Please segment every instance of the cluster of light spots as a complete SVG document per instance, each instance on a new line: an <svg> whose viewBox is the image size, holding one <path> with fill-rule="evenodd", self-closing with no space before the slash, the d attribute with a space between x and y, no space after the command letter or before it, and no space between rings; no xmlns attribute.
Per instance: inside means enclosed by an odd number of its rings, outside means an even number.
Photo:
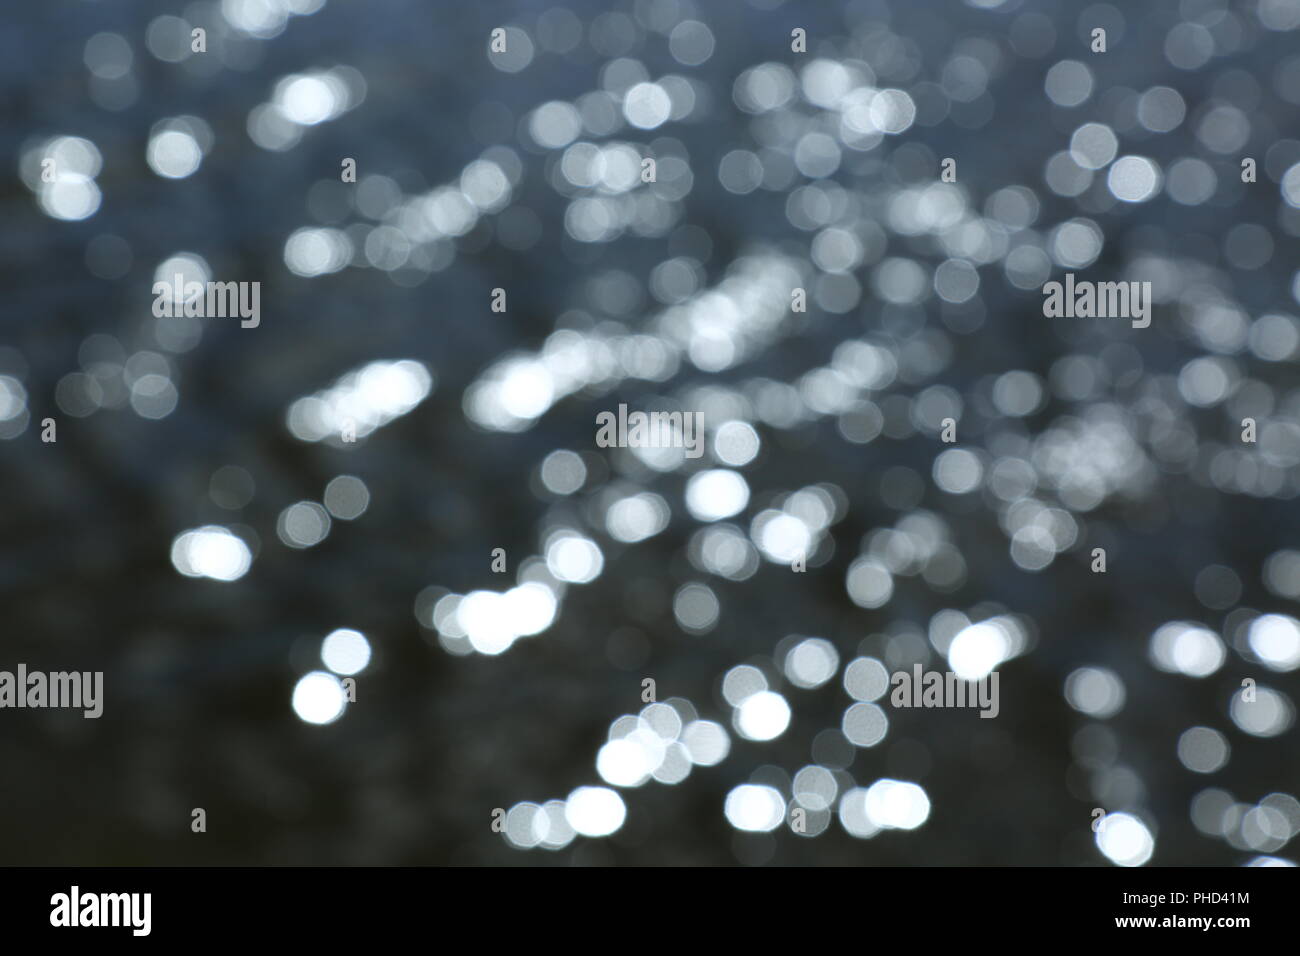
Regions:
<svg viewBox="0 0 1300 956"><path fill-rule="evenodd" d="M208 525L183 532L173 540L170 556L173 565L180 574L193 578L206 578L228 582L242 578L251 567L252 553L243 539L226 528L215 525Z"/></svg>
<svg viewBox="0 0 1300 956"><path fill-rule="evenodd" d="M338 445L346 438L359 440L395 419L410 412L431 393L435 380L425 365L415 360L374 361L355 371L347 373L328 389L295 401L287 412L287 424L290 432L301 441L316 442L327 439Z"/></svg>
<svg viewBox="0 0 1300 956"><path fill-rule="evenodd" d="M507 812L502 830L503 835L509 844L518 849L531 849L539 847L553 851L567 847L577 835L565 816L566 804L561 800L552 800L540 805L528 802L517 803Z"/></svg>
<svg viewBox="0 0 1300 956"><path fill-rule="evenodd" d="M851 836L861 839L868 839L887 829L913 830L924 824L929 816L931 807L928 795L919 784L887 778L882 778L866 788L853 788L846 791L840 801L838 812L841 825Z"/></svg>
<svg viewBox="0 0 1300 956"><path fill-rule="evenodd" d="M795 774L792 783L793 802L806 811L803 830L796 828L792 813L791 828L807 838L819 835L829 826L832 816L832 811L839 793L840 784L833 772L824 766L810 765L802 768Z"/></svg>
<svg viewBox="0 0 1300 956"><path fill-rule="evenodd" d="M789 565L797 559L806 562L812 558L830 526L843 518L845 513L843 492L835 486L820 484L806 487L775 501L776 507L765 509L756 515L750 523L750 536L754 544L769 562Z"/></svg>
<svg viewBox="0 0 1300 956"><path fill-rule="evenodd" d="M1129 417L1114 405L1092 405L1083 413L1083 417L1067 416L1054 421L1035 441L1031 460L1045 484L1053 488L1063 503L1070 509L1085 512L1097 507L1108 498L1121 492L1137 497L1147 492L1154 483L1156 471L1145 452L1132 437Z"/></svg>
<svg viewBox="0 0 1300 956"><path fill-rule="evenodd" d="M620 794L606 787L580 786L572 791L564 801L552 800L541 805L527 802L517 803L507 812L502 833L509 844L519 849L541 848L554 851L565 848L578 836L593 838L606 837L618 831L626 820L627 809Z"/></svg>
<svg viewBox="0 0 1300 956"><path fill-rule="evenodd" d="M500 212L510 204L513 187L519 182L523 167L519 158L511 149L497 145L467 164L454 180L414 195L404 195L395 180L378 174L364 175L353 189L331 180L317 181L309 195L309 211L330 226L304 227L290 235L284 250L285 265L294 273L308 277L331 273L348 266L380 269L397 285L412 286L453 264L456 254L455 240L473 231L484 215ZM343 224L352 208L364 221ZM519 209L524 220L536 221L531 211ZM504 228L511 225L502 218Z"/></svg>
<svg viewBox="0 0 1300 956"><path fill-rule="evenodd" d="M123 383L129 391L129 400L133 411L142 418L156 420L164 418L173 412L180 398L173 380L173 371L171 362L159 353L143 351L129 357L122 368Z"/></svg>
<svg viewBox="0 0 1300 956"><path fill-rule="evenodd" d="M336 272L350 264L355 252L352 242L347 233L339 229L304 227L293 232L286 241L283 254L284 261L289 270L298 276L311 277Z"/></svg>
<svg viewBox="0 0 1300 956"><path fill-rule="evenodd" d="M657 535L667 527L671 514L668 504L661 496L650 492L640 492L618 498L609 506L605 516L606 529L611 537L623 543L636 543Z"/></svg>
<svg viewBox="0 0 1300 956"><path fill-rule="evenodd" d="M953 637L946 651L949 667L957 676L969 681L981 681L1006 661L1025 653L1029 648L1029 636L1020 620L1010 615L1001 615L962 628Z"/></svg>
<svg viewBox="0 0 1300 956"><path fill-rule="evenodd" d="M802 70L800 85L805 98L811 105L839 113L838 132L840 142L852 150L868 151L877 147L885 135L898 135L907 131L916 120L917 106L911 95L898 88L875 88L873 78L860 60L850 64L816 58ZM742 75L741 80L748 80L743 96L752 104L767 108L782 92L784 78L765 64ZM737 101L744 109L746 104L738 94Z"/></svg>
<svg viewBox="0 0 1300 956"><path fill-rule="evenodd" d="M489 367L467 388L462 401L466 415L476 425L498 431L524 431L565 397L597 384L610 390L626 378L659 381L675 374L683 356L704 371L722 371L763 349L781 333L782 321L788 313L790 289L799 283L795 260L765 253L737 260L721 283L649 319L644 333L617 335L559 330L549 336L539 353L512 354ZM683 448L639 449L632 450L659 470L672 470L684 461Z"/></svg>
<svg viewBox="0 0 1300 956"><path fill-rule="evenodd" d="M753 288L703 289L703 260L679 256L660 263L646 287L668 309L628 336L616 321L590 331L556 331L539 353L508 355L465 392L466 417L488 429L523 431L564 397L591 387L610 390L625 378L666 382L684 361L709 374L735 367L784 334L788 288L805 283L816 306L835 315L852 311L868 289L900 314L935 296L950 306L980 305L980 266L1002 258L1012 286L1033 291L1057 268L1083 269L1100 260L1104 239L1099 224L1084 218L1037 226L1040 199L1026 186L996 192L978 217L965 187L929 183L892 189L879 222L904 237L931 236L945 258L932 267L917 249L885 259L886 236L858 197L829 179L887 136L983 101L1000 53L967 47L946 62L941 81L905 92L881 88L865 60L814 59L798 72L775 62L746 70L731 91L763 147L731 150L717 168L727 191L789 190L788 220L811 235L810 264L793 260L771 311L780 321L754 326ZM899 380L913 386L945 367L953 351L944 333L929 330L917 341L845 342L831 363L790 383L757 379L732 394L709 450L718 468L690 473L683 500L699 522L686 552L695 568L738 581L755 574L758 554L781 563L810 556L841 506L832 490L774 503L745 532L726 521L748 508L751 485L734 470L755 459L761 444L747 417L791 429L818 415L837 415L840 434L854 444L935 431L940 406L960 417L963 397L946 387L904 396L869 396ZM1037 572L1077 544L1083 530L1070 511L1091 511L1113 496L1141 498L1157 472L1133 436L1143 434L1138 417L1115 406L1095 406L1058 420L1035 440L1007 431L985 449L949 448L936 455L930 474L947 495L990 494L1017 567ZM640 145L629 142L590 143L625 126L649 131L690 114L699 88L680 77L651 78L640 62L618 56L601 69L600 89L572 102L552 101L525 115L520 131L544 150L564 151L546 168L551 185L570 201L565 228L580 242L609 242L625 232L655 236L654 213L631 211L691 189L684 155L659 150L665 190L639 188ZM404 203L386 176L357 189L356 209L379 227L298 230L286 245L285 262L298 275L322 275L354 261L391 271L445 267L453 254L444 240L468 233L482 212L503 209L520 174L511 161L497 156L474 179ZM1186 102L1167 86L1131 95L1118 120L1080 124L1045 171L1047 188L1096 214L1119 202L1140 204L1162 193L1187 206L1205 202L1215 192L1215 169L1198 159L1180 159L1167 168L1144 156L1120 156L1119 132L1171 132L1189 116ZM840 778L821 766L799 770L790 795L756 778L727 796L726 816L739 830L766 831L778 827L789 801L822 813L839 799L841 823L856 836L919 825L928 815L928 798L919 786L886 780L841 794ZM590 489L588 518L616 541L631 545L663 531L670 516L667 500L642 486L643 464L660 473L682 467L682 456L637 449L611 452L609 464L629 478L600 489L606 467L592 455L556 450L541 463L534 487L560 497ZM961 586L966 570L942 520L919 511L901 479L881 485L890 506L910 511L897 527L872 530L850 572L849 595L864 608L885 605L900 575L923 574L932 587ZM1288 316L1234 318L1234 306L1185 307L1188 328L1217 355L1190 359L1176 379L1182 399L1199 408L1228 404L1247 380L1244 365L1223 356L1249 348L1262 361L1285 361L1300 348L1300 326ZM596 768L607 784L632 787L674 775L691 733L730 746L721 726L663 715L653 706L615 722ZM1029 646L1020 621L944 611L931 624L931 642L966 679L978 679ZM1022 420L1044 408L1049 388L1066 401L1096 400L1115 371L1078 355L1047 382L1026 371L997 376L977 407ZM758 741L778 737L790 722L789 706L755 667L729 671L723 687L739 734ZM439 599L432 615L444 641L481 651L510 641L494 609L506 596L474 591ZM605 563L597 543L569 530L550 531L530 584L548 590L554 612L566 584L593 581ZM889 687L883 663L864 656L845 669L843 735L859 747L883 740L888 723L876 702ZM567 801L517 805L507 817L506 836L514 845L560 848L580 831L569 818L579 788ZM1266 614L1234 626L1238 651L1278 672L1300 665L1295 619ZM582 24L566 11L549 11L532 36L508 27L510 55L488 52L489 63L509 73L525 68L538 50L566 52L581 42ZM787 638L773 658L794 687L819 688L835 676L840 661L833 645L819 638ZM1124 706L1125 683L1107 667L1082 667L1065 680L1065 699L1076 711L1101 720ZM1214 101L1192 114L1196 139L1209 152L1232 156L1251 134L1251 119L1238 108ZM1065 60L1049 69L1044 90L1057 108L1107 103L1089 66ZM637 19L660 21L673 57L687 67L705 62L714 50L712 30L647 8ZM1261 687L1259 697L1232 701L1232 720L1247 733L1266 736L1290 724L1289 699ZM713 587L689 581L672 598L677 624L693 634L712 629L721 611ZM1192 727L1178 740L1178 759L1191 771L1210 774L1228 760L1227 738L1210 728ZM1202 640L1178 634L1152 644L1152 661L1172 672L1204 677ZM1273 252L1268 230L1246 224L1224 238L1224 259L1235 268L1258 268ZM1241 581L1211 567L1197 576L1195 594L1208 608L1231 608L1241 596ZM1221 42L1202 26L1172 31L1165 54L1184 69ZM1124 835L1126 813L1111 815L1120 832L1105 854L1118 863L1151 856L1139 839ZM1263 573L1274 594L1295 590L1283 551ZM1025 27L1011 39L1021 55L1044 56L1052 45ZM1278 809L1245 808L1255 832L1276 833ZM593 295L597 310L622 319L635 311ZM798 96L824 115L815 124L791 111ZM1271 466L1286 446L1268 441L1259 457ZM317 123L304 96L295 123ZM1270 837L1246 844L1261 854L1275 850ZM1179 283L1173 259L1157 286ZM1241 333L1211 330L1210 312ZM1115 786L1136 774L1117 767L1108 777ZM891 160L906 180L915 158ZM600 50L606 30L592 28L592 43Z"/></svg>
<svg viewBox="0 0 1300 956"><path fill-rule="evenodd" d="M1171 622L1158 627L1151 637L1148 650L1150 659L1156 668L1167 673L1177 673L1196 678L1204 678L1216 672L1223 664L1226 658L1226 650L1222 641L1216 633L1203 626L1188 622Z"/></svg>
<svg viewBox="0 0 1300 956"><path fill-rule="evenodd" d="M950 530L943 519L929 510L917 509L901 517L893 528L876 529L866 536L864 553L850 566L847 585L851 600L868 609L884 605L892 595L895 577L920 575L931 588L941 592L948 592L960 586L966 575L965 561L960 552L950 541Z"/></svg>
<svg viewBox="0 0 1300 956"><path fill-rule="evenodd" d="M812 765L804 767L794 775L792 790L794 797L794 802L820 818L820 822L828 823L831 809L840 793L840 784L833 773L824 766Z"/></svg>
<svg viewBox="0 0 1300 956"><path fill-rule="evenodd" d="M930 236L957 238L954 232L968 222L969 208L966 194L953 184L931 183L901 189L890 197L887 214L888 225L895 231L906 236ZM923 277L914 261L897 257L883 259L877 270L878 285L883 295L898 304L913 301L924 295Z"/></svg>
<svg viewBox="0 0 1300 956"><path fill-rule="evenodd" d="M55 398L61 410L75 417L87 417L103 409L119 410L128 406L140 417L151 420L163 419L175 410L180 397L175 384L176 371L172 361L158 352L142 350L129 356L116 338L102 332L86 337L77 353L83 371L67 373L56 386ZM200 320L181 318L174 321L184 324ZM159 327L173 320L159 320Z"/></svg>
<svg viewBox="0 0 1300 956"><path fill-rule="evenodd" d="M27 187L34 193L43 212L52 218L65 221L79 221L89 218L99 209L102 197L96 179L103 166L101 153L94 143L82 137L64 135L37 142L23 144L19 166L20 175Z"/></svg>
<svg viewBox="0 0 1300 956"><path fill-rule="evenodd" d="M203 119L191 116L181 116L156 123L152 128L146 154L146 159L151 170L161 177L169 179L184 179L197 171L204 157L212 147L215 138L211 128Z"/></svg>
<svg viewBox="0 0 1300 956"><path fill-rule="evenodd" d="M1216 788L1209 788L1198 793L1191 803L1191 819L1196 828L1205 835L1223 840L1235 850L1273 853L1300 834L1300 800L1288 793L1274 792L1255 803L1236 801L1229 792ZM1263 856L1244 865L1295 866L1293 861Z"/></svg>
<svg viewBox="0 0 1300 956"><path fill-rule="evenodd" d="M274 38L283 32L291 16L306 16L316 13L325 6L325 0L221 0L220 9L225 22L234 30L262 40ZM185 24L185 49L189 50L189 27Z"/></svg>
<svg viewBox="0 0 1300 956"><path fill-rule="evenodd" d="M544 581L524 579L519 585L504 592L477 590L461 595L452 593L444 595L431 609L430 622L439 633L443 646L453 653L467 653L471 651L493 656L506 652L519 638L540 634L551 626L558 612L559 600L555 590Z"/></svg>
<svg viewBox="0 0 1300 956"><path fill-rule="evenodd" d="M584 132L591 136L608 136L618 131L625 123L636 129L655 129L667 122L685 120L694 112L701 97L698 84L686 77L670 73L651 83L646 69L638 61L622 58L608 64L603 72L603 88L584 94L572 103L558 100L548 101L532 111L522 125L531 140L544 150L563 149L574 143ZM576 166L559 170L563 179L573 185L593 185L584 181ZM597 147L585 142L580 153L565 156L571 162L581 162L594 155Z"/></svg>
<svg viewBox="0 0 1300 956"><path fill-rule="evenodd" d="M637 715L625 715L611 723L607 741L597 753L596 768L601 778L614 787L638 788L652 779L662 784L674 785L683 782L689 775L693 766L711 766L724 759L731 745L726 730L714 722L697 720L693 706L684 700L674 699L661 703L650 704Z"/></svg>
<svg viewBox="0 0 1300 956"><path fill-rule="evenodd" d="M249 113L246 126L249 137L261 148L278 152L287 150L299 144L305 128L333 120L359 105L366 96L366 83L358 71L350 67L338 67L333 69L286 76L277 82L268 101L254 107Z"/></svg>
<svg viewBox="0 0 1300 956"><path fill-rule="evenodd" d="M294 688L291 699L293 711L303 722L316 725L330 724L341 717L348 703L347 691L338 677L326 671L312 671L299 679Z"/></svg>
<svg viewBox="0 0 1300 956"><path fill-rule="evenodd" d="M713 524L700 529L691 539L687 551L691 563L700 570L736 581L748 580L759 569L758 553L742 530L732 524Z"/></svg>
<svg viewBox="0 0 1300 956"><path fill-rule="evenodd" d="M792 711L783 695L770 690L766 676L752 665L739 665L729 670L723 679L722 690L724 698L733 708L732 723L741 736L748 740L767 741L780 736L788 727Z"/></svg>
<svg viewBox="0 0 1300 956"><path fill-rule="evenodd" d="M557 394L557 382L552 370L559 371L564 368L561 357L576 350L562 346L547 349L540 360L529 357L516 357L497 363L465 391L464 402L466 414L479 425L501 431L519 431L530 426L533 421L543 415L561 395ZM549 362L545 359L550 356L555 357Z"/></svg>
<svg viewBox="0 0 1300 956"><path fill-rule="evenodd" d="M850 836L860 839L869 839L877 835L881 829L867 814L866 798L867 789L855 787L845 792L839 801L838 816L842 827Z"/></svg>
<svg viewBox="0 0 1300 956"><path fill-rule="evenodd" d="M1119 812L1109 814L1099 820L1096 828L1095 841L1100 851L1114 864L1125 867L1138 867L1148 862L1154 852L1155 842L1150 830L1140 819L1128 813Z"/></svg>
<svg viewBox="0 0 1300 956"><path fill-rule="evenodd" d="M885 778L875 782L866 790L865 809L868 819L875 825L883 829L916 829L928 819L930 811L930 801L924 789L919 784Z"/></svg>
<svg viewBox="0 0 1300 956"><path fill-rule="evenodd" d="M681 219L681 201L694 186L692 169L684 157L663 150L655 157L644 156L645 148L624 142L612 142L599 146L582 140L567 148L556 167L552 184L559 193L571 197L563 217L565 232L576 241L584 243L605 243L614 241L628 232L641 237L663 236ZM653 178L648 177L650 160L655 163Z"/></svg>

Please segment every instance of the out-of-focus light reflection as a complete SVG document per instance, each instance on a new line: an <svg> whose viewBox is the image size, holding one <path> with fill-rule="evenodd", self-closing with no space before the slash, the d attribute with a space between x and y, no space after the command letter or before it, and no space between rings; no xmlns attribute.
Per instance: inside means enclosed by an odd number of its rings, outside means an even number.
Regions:
<svg viewBox="0 0 1300 956"><path fill-rule="evenodd" d="M77 221L87 219L98 211L103 197L95 180L104 164L99 149L90 141L81 137L59 136L26 150L20 161L20 171L25 183L35 192L42 211L53 218L66 221Z"/></svg>
<svg viewBox="0 0 1300 956"><path fill-rule="evenodd" d="M922 825L929 817L931 806L925 790L919 784L885 778L875 782L866 790L864 798L864 810L868 821L875 827L881 829L899 829L912 830Z"/></svg>
<svg viewBox="0 0 1300 956"><path fill-rule="evenodd" d="M320 725L332 723L340 717L346 708L348 700L346 692L338 678L333 674L323 671L314 671L303 676L296 684L292 696L292 706L295 713L305 723Z"/></svg>
<svg viewBox="0 0 1300 956"><path fill-rule="evenodd" d="M692 763L701 766L713 766L725 759L730 750L730 738L723 726L715 722L704 720L696 720L687 725L682 731L681 739L687 750Z"/></svg>
<svg viewBox="0 0 1300 956"><path fill-rule="evenodd" d="M970 681L982 680L1012 655L1006 630L995 622L986 621L966 627L954 637L947 653L949 666L957 676Z"/></svg>
<svg viewBox="0 0 1300 956"><path fill-rule="evenodd" d="M626 806L616 791L603 787L584 786L576 789L569 794L565 804L565 818L574 831L581 835L589 837L601 837L610 835L620 829L626 817Z"/></svg>
<svg viewBox="0 0 1300 956"><path fill-rule="evenodd" d="M1099 719L1106 719L1113 716L1123 708L1126 697L1124 686L1119 676L1108 668L1094 667L1084 667L1073 671L1066 680L1065 691L1066 701L1077 711Z"/></svg>
<svg viewBox="0 0 1300 956"><path fill-rule="evenodd" d="M369 641L361 632L350 629L337 629L325 637L321 646L321 658L326 667L337 675L350 676L362 672L369 664L371 653Z"/></svg>
<svg viewBox="0 0 1300 956"><path fill-rule="evenodd" d="M749 489L744 479L739 473L725 469L713 469L696 473L688 481L686 491L686 504L693 517L701 521L715 521L735 515L745 508L749 499Z"/></svg>
<svg viewBox="0 0 1300 956"><path fill-rule="evenodd" d="M1248 695L1245 689L1234 694L1229 707L1230 717L1240 730L1257 737L1271 737L1279 735L1291 727L1294 721L1295 709L1289 698L1283 694L1270 688L1259 686L1252 689L1254 694Z"/></svg>
<svg viewBox="0 0 1300 956"><path fill-rule="evenodd" d="M1099 820L1095 840L1100 851L1112 862L1119 866L1130 867L1142 866L1150 859L1154 851L1154 838L1144 823L1128 813L1111 813Z"/></svg>
<svg viewBox="0 0 1300 956"><path fill-rule="evenodd" d="M146 156L148 164L157 175L169 179L183 179L198 171L204 155L211 147L214 137L211 129L206 122L195 117L181 117L156 124L150 138Z"/></svg>
<svg viewBox="0 0 1300 956"><path fill-rule="evenodd" d="M730 669L724 676L722 682L722 696L733 707L740 707L743 702L751 696L769 688L767 679L761 670L750 665L739 665Z"/></svg>
<svg viewBox="0 0 1300 956"><path fill-rule="evenodd" d="M1217 634L1204 627L1186 622L1171 622L1160 627L1152 635L1149 646L1149 655L1153 664L1162 671L1183 674L1190 677L1203 678L1217 671L1226 660L1226 651L1222 641Z"/></svg>
<svg viewBox="0 0 1300 956"><path fill-rule="evenodd" d="M589 583L599 576L604 566L604 560L600 549L595 542L572 531L555 534L546 548L546 566L559 581L582 584Z"/></svg>
<svg viewBox="0 0 1300 956"><path fill-rule="evenodd" d="M342 520L354 520L364 514L369 505L370 499L369 490L361 479L351 475L338 475L327 484L323 497L323 505L333 517Z"/></svg>
<svg viewBox="0 0 1300 956"><path fill-rule="evenodd" d="M572 451L558 450L550 453L543 461L540 471L541 480L547 490L556 495L569 495L579 490L587 480L587 469L581 457Z"/></svg>
<svg viewBox="0 0 1300 956"><path fill-rule="evenodd" d="M841 730L845 738L856 747L867 748L874 747L882 741L888 733L889 725L888 716L882 708L873 703L859 702L849 706L843 713L841 724Z"/></svg>
<svg viewBox="0 0 1300 956"><path fill-rule="evenodd" d="M1206 727L1191 727L1178 738L1177 753L1180 762L1188 769L1198 773L1207 774L1216 772L1227 763L1231 750L1225 736L1217 731Z"/></svg>
<svg viewBox="0 0 1300 956"><path fill-rule="evenodd" d="M785 815L786 803L779 791L769 786L746 784L735 787L727 794L724 810L728 822L736 829L749 832L769 832L780 825Z"/></svg>
<svg viewBox="0 0 1300 956"><path fill-rule="evenodd" d="M311 187L308 224L278 233L285 270L304 280L367 267L409 285L492 243L512 252L549 242L592 268L539 346L491 356L461 396L465 419L482 430L521 433L586 401L641 398L706 413L709 462L693 462L676 449L592 449L570 433L538 451L531 486L544 516L513 588L422 591L416 613L450 655L497 655L556 624L567 589L676 547L682 507L694 519L654 601L657 622L722 645L743 581L756 588L782 565L847 568L843 595L881 625L843 669L844 692L788 789L759 774L727 796L726 819L739 830L779 828L788 800L829 820L832 807L852 837L921 826L931 810L924 788L896 780L850 787L852 752L889 738L889 668L939 655L964 680L980 680L1030 647L1033 623L992 604L937 609L927 627L910 610L984 580L970 532L981 507L1011 573L1045 583L1113 529L1114 509L1144 504L1182 477L1210 491L1284 499L1296 495L1300 445L1295 398L1275 378L1300 352L1300 319L1231 297L1225 277L1280 261L1286 234L1300 235L1300 146L1283 140L1260 163L1281 212L1171 246L1150 222L1113 242L1113 224L1161 207L1191 218L1238 201L1234 158L1271 127L1256 106L1265 94L1296 104L1300 63L1281 62L1271 84L1206 74L1205 98L1162 86L1121 88L1089 59L1066 59L1070 24L1015 9L1005 45L970 36L934 62L884 21L852 15L849 38L797 63L750 63L722 87L698 68L714 59L718 39L692 4L657 0L592 19L556 7L507 30L507 50L476 51L492 69L515 75L545 53L594 60L595 86L511 102L495 145L428 190L404 169L369 172L338 195L335 173ZM1011 298L1029 301L1053 274L1108 265L1152 281L1168 334L1186 353L1166 362L1120 328L1044 325L1067 345L1050 369L1003 366L967 386L962 371L970 337ZM1195 564L1194 599L1224 617L1209 627L1175 620L1151 635L1148 659L1160 671L1198 679L1225 671L1229 650L1275 673L1300 669L1300 621L1239 606L1253 581L1209 556ZM201 342L204 323L178 316L150 329L159 354L92 335L54 393L59 408L76 418L119 408L158 421L178 410L183 355ZM1035 60L1051 144L1023 168L1027 182L934 182L937 155L909 130L979 129L993 116L995 83L1013 57ZM594 769L610 788L677 783L729 756L729 731L686 707L655 705L614 719ZM375 361L289 406L286 423L296 439L345 447L421 404L434 386L425 364ZM810 692L835 681L846 644L793 635L720 680L735 730L748 742L780 739L794 720L782 683ZM1082 720L1073 756L1093 774L1083 786L1137 807L1149 783L1118 757L1127 696L1146 693L1136 672L1069 664L1052 680ZM872 473L866 493L895 515L862 527L858 554L829 530L862 500L844 477L789 492L771 472L817 429L874 459L937 435L945 417L960 421L964 443ZM247 135L264 150L288 151L363 101L367 84L356 69L342 67L283 75L246 117ZM19 172L45 215L72 222L96 215L103 157L90 139L62 135L22 145ZM619 829L627 811L614 789L581 786L566 799L513 805L503 835L513 847L556 849ZM1194 826L1243 853L1271 854L1300 829L1294 798L1202 791L1192 805ZM276 502L280 542L307 549L368 509L371 492L359 477L338 474L316 501ZM1156 51L1179 71L1198 71L1239 47L1243 13L1191 17L1160 27ZM233 582L251 568L254 536L211 524L177 536L170 559L180 574ZM697 185L741 206L766 203L786 236L724 261L729 244L694 216ZM144 157L156 175L178 181L201 171L215 134L197 117L173 117L151 129ZM276 36L325 0L221 0L227 30L213 30L214 51ZM129 106L136 51L118 33L97 33L82 52L98 105ZM1216 715L1246 736L1275 737L1293 726L1292 699L1277 689L1253 686ZM1163 751L1195 775L1219 772L1233 753L1223 732L1183 720ZM1135 815L1113 813L1097 845L1115 863L1140 866L1153 854L1153 834ZM148 55L190 70L190 12L154 18L142 36ZM294 688L293 709L304 722L328 723L344 710L337 679L316 671ZM0 374L0 439L22 434L40 394L31 378ZM360 673L371 654L364 634L337 629L321 643L322 664L337 675ZM89 273L111 282L132 269L132 245L101 233L85 251ZM687 126L735 106L745 125L721 150L700 154ZM1263 564L1262 583L1277 599L1300 599L1300 552L1285 548ZM253 502L252 476L223 468L208 487L212 505L238 511ZM175 251L155 271L203 283L213 271L201 254ZM1252 14L1270 32L1300 26L1293 0L1266 0ZM607 246L625 239L654 251L644 265L613 264ZM1261 418L1258 449L1223 440L1247 412ZM643 38L667 50L677 74L654 76ZM1118 42L1126 16L1102 6L1093 10ZM806 291L812 316L791 309L793 288ZM967 0L980 11L1018 6L1001 0ZM658 180L642 181L642 162L657 158ZM41 177L41 159L56 159L55 179ZM804 344L827 349L803 366ZM1121 152L1148 140L1150 157Z"/></svg>
<svg viewBox="0 0 1300 956"><path fill-rule="evenodd" d="M319 544L328 535L331 525L329 514L325 508L313 501L302 501L289 506L282 511L277 522L277 535L283 543L293 548L307 548Z"/></svg>
<svg viewBox="0 0 1300 956"><path fill-rule="evenodd" d="M764 690L746 697L735 709L733 720L736 730L746 739L760 741L772 740L780 736L789 727L791 712L789 705L783 696L776 692Z"/></svg>
<svg viewBox="0 0 1300 956"><path fill-rule="evenodd" d="M373 362L340 378L331 388L311 396L299 399L290 406L287 416L288 429L301 441L315 442L327 439L338 444L363 438L396 418L408 413L424 400L433 389L435 379L424 364L412 360Z"/></svg>
<svg viewBox="0 0 1300 956"><path fill-rule="evenodd" d="M184 532L174 539L171 550L171 560L177 571L188 577L205 577L220 581L234 581L246 574L252 563L252 553L242 539L225 528L217 525L209 525Z"/></svg>
<svg viewBox="0 0 1300 956"><path fill-rule="evenodd" d="M1268 614L1255 619L1249 627L1249 644L1251 649L1267 667L1275 671L1290 671L1300 667L1300 622L1288 615Z"/></svg>
<svg viewBox="0 0 1300 956"><path fill-rule="evenodd" d="M833 678L838 670L839 656L833 644L822 638L807 638L798 642L785 656L783 668L787 678L796 686L805 689L812 689L821 686Z"/></svg>

